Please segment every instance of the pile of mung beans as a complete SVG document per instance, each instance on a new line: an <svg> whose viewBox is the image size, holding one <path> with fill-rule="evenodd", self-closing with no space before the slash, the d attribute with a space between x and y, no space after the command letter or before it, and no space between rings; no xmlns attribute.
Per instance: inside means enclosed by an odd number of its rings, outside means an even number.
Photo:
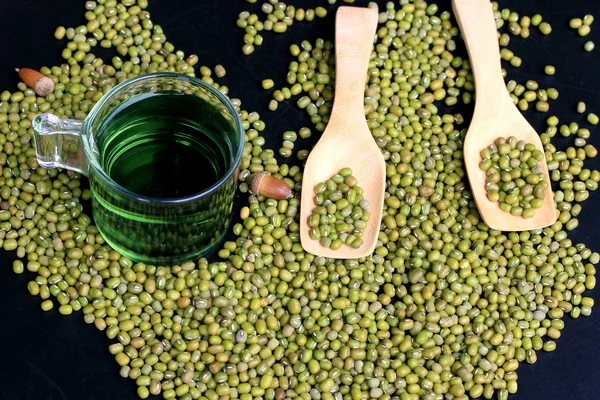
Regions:
<svg viewBox="0 0 600 400"><path fill-rule="evenodd" d="M260 10L265 19L261 19L258 14L245 11L240 13L236 22L237 27L244 30L242 52L245 56L253 53L255 48L263 44L263 37L260 32L265 31L271 31L277 33L284 33L295 22L305 21L310 22L316 18L324 18L327 14L327 10L322 6L306 9L298 7L276 0L262 2ZM256 3L256 0L246 0L250 3Z"/></svg>
<svg viewBox="0 0 600 400"><path fill-rule="evenodd" d="M364 196L363 190L358 184L358 180L352 174L352 168L345 167L325 182L319 183L314 189L314 198L316 206L308 219L309 235L313 240L318 240L322 246L336 250L340 250L344 244L356 249L362 246L363 242L362 238L370 217L370 204Z"/></svg>
<svg viewBox="0 0 600 400"><path fill-rule="evenodd" d="M544 159L544 154L532 144L512 136L507 138L499 137L490 145L479 153L481 157L480 169L486 173L486 190L488 199L493 202L498 202L501 210L507 213L525 218L533 218L536 209L542 208L545 192L550 183L546 181L540 162Z"/></svg>
<svg viewBox="0 0 600 400"><path fill-rule="evenodd" d="M178 400L259 399L299 399L464 400L477 397L504 399L517 391L519 363L535 363L541 351L554 351L567 314L574 318L590 315L594 301L584 293L594 288L599 253L569 239L567 231L577 227L581 204L598 187L600 172L585 168L586 160L598 152L588 144L589 130L548 118L548 129L540 134L553 181L558 183L554 198L561 216L554 225L540 230L506 233L490 229L480 218L468 186L462 155L465 121L460 114L441 113L438 104L471 103L474 84L468 60L455 55L458 28L451 23L450 13L422 0L402 0L381 4L377 36L369 66L364 108L370 130L386 161L386 193L380 233L374 253L363 259L333 260L305 253L299 241L299 199L276 200L250 194L240 212L242 221L232 227L235 239L224 244L215 263L204 259L167 267L134 263L109 247L80 204L92 194L81 187L81 175L38 166L32 141L31 121L38 112L51 112L62 117L82 119L106 91L128 78L153 71L171 71L200 76L227 95L229 89L215 82L210 67L197 67L198 57L176 49L150 17L147 0L102 0L85 2L85 24L69 28L59 27L54 35L65 44L63 65L40 69L55 82L55 92L42 99L21 83L16 91L0 93L0 246L19 255L13 271L33 273L28 292L40 298L43 311L57 307L64 316L81 310L85 322L104 332L114 342L109 348L124 377L135 380L140 399L155 395ZM332 43L321 39L290 46L296 61L291 62L286 86L273 91L272 110L281 101L292 100L307 112L317 132L327 125L333 97L334 64ZM240 99L232 99L240 114L246 134L240 177L240 191L247 192L249 175L263 172L280 178L298 191L303 168L280 163L273 150L264 148L265 123L256 112L243 111ZM538 14L529 18L493 5L500 30L507 21L510 33L528 37L530 24L547 35L552 29ZM558 91L529 86L531 101L543 102L558 97ZM565 136L576 135L574 147L559 151L550 141L559 131ZM103 60L93 53L98 46L117 52L112 60ZM527 91L508 82L515 102ZM513 54L510 64L520 64Z"/></svg>

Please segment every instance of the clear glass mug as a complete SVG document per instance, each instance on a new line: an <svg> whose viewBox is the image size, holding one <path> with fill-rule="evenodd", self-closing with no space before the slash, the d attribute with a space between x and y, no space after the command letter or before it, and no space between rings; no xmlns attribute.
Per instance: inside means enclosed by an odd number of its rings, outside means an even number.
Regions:
<svg viewBox="0 0 600 400"><path fill-rule="evenodd" d="M33 127L37 158L40 165L47 168L65 168L88 176L92 193L92 212L96 225L109 245L134 261L156 264L183 261L199 257L213 249L223 237L230 223L232 204L237 185L238 170L242 155L244 142L244 133L239 115L229 100L212 86L196 78L174 73L153 73L130 79L113 88L95 105L84 121L61 119L51 114L40 114L33 120ZM190 117L201 119L204 126L217 132L214 137L226 163L214 184L199 192L182 197L168 198L149 197L133 192L115 181L101 165L102 145L107 140L99 140L100 136L112 134L101 130L106 119L119 113L119 107L124 102L137 96L160 94L164 92L197 96L211 106L207 113ZM166 103L165 112L178 113L182 110L170 110Z"/></svg>

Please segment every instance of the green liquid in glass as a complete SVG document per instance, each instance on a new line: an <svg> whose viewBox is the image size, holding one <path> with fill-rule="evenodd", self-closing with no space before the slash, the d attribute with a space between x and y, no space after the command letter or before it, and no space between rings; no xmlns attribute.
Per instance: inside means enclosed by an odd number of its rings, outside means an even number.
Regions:
<svg viewBox="0 0 600 400"><path fill-rule="evenodd" d="M101 167L116 182L125 188L139 195L161 199L186 197L198 193L214 184L226 173L230 163L227 145L217 135L222 137L222 132L216 132L206 128L202 117L215 108L199 97L179 94L159 93L148 93L133 98L123 103L106 118L95 138L99 152Z"/></svg>
<svg viewBox="0 0 600 400"><path fill-rule="evenodd" d="M163 91L140 94L124 101L108 114L99 125L94 140L101 168L113 181L143 199L126 194L92 168L89 175L92 192L94 218L102 234L110 245L132 259L149 263L157 263L188 260L203 254L216 246L226 231L230 220L231 204L235 193L237 174L230 172L240 145L240 136L232 119L224 118L223 111L199 97L178 92ZM227 175L227 178L218 186L214 185Z"/></svg>

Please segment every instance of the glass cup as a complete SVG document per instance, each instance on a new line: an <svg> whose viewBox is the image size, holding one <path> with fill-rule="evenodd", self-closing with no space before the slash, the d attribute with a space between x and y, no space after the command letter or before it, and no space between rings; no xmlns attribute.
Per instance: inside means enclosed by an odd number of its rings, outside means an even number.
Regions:
<svg viewBox="0 0 600 400"><path fill-rule="evenodd" d="M88 176L92 193L92 210L95 223L108 244L125 256L135 261L155 264L178 262L197 258L213 249L220 241L228 229L237 181L238 170L243 151L244 135L241 121L233 105L223 94L210 85L196 78L174 73L154 73L140 76L126 81L113 88L95 105L84 121L61 119L51 114L40 114L33 120L33 126L37 158L40 165L47 168L65 168ZM103 122L121 112L119 107L124 102L137 96L159 95L163 93L172 93L189 96L197 96L209 104L208 111L200 115L191 115L208 130L212 130L215 142L222 154L224 167L216 182L199 192L183 197L148 197L129 190L111 178L101 163L103 144L110 141L98 138L104 135L111 135L110 131L103 131Z"/></svg>

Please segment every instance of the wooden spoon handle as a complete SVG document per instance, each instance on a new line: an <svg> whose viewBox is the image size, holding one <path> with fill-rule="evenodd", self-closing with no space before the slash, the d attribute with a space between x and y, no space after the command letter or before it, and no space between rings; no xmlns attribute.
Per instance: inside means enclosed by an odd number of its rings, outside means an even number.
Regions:
<svg viewBox="0 0 600 400"><path fill-rule="evenodd" d="M342 6L337 10L335 34L336 65L334 109L341 107L351 107L356 108L355 112L363 113L364 105L364 95L367 71L377 25L378 14L377 9Z"/></svg>
<svg viewBox="0 0 600 400"><path fill-rule="evenodd" d="M484 110L494 109L501 106L500 102L504 102L508 97L506 87L502 75L497 30L490 0L453 0L452 4L454 12L462 33L468 52L474 76L476 88L476 107Z"/></svg>

